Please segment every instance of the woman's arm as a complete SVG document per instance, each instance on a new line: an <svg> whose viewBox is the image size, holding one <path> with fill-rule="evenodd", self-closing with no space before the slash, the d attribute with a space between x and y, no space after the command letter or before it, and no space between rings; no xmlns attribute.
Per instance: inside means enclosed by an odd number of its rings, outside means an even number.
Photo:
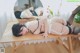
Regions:
<svg viewBox="0 0 80 53"><path fill-rule="evenodd" d="M44 33L42 35L45 37L49 36L48 35L48 27L47 18L43 17L42 17L40 18L39 19L39 25L38 29L33 33L35 34L40 32L42 32L38 30L41 29L39 30L44 29ZM42 26L43 28L41 28ZM43 26L44 24L44 27Z"/></svg>
<svg viewBox="0 0 80 53"><path fill-rule="evenodd" d="M44 31L43 36L46 37L48 36L48 27L47 18L45 18L43 19L44 23L43 22L44 26Z"/></svg>
<svg viewBox="0 0 80 53"><path fill-rule="evenodd" d="M42 31L40 31L43 23L44 23L44 17L42 18L38 18L38 27L34 33L34 34L38 34Z"/></svg>

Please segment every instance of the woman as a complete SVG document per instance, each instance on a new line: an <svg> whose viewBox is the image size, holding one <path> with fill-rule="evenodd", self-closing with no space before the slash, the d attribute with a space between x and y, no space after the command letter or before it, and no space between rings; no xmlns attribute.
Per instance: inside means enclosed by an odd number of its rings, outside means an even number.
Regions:
<svg viewBox="0 0 80 53"><path fill-rule="evenodd" d="M41 34L45 37L49 36L47 35L49 34L53 34L62 35L66 34L64 35L71 33L72 33L72 27L68 26L67 27L67 22L64 20L60 18L52 18L50 19L41 17L33 21L28 22L23 25L18 24L14 24L12 28L13 35L18 36L24 35L29 32L31 32L33 34Z"/></svg>

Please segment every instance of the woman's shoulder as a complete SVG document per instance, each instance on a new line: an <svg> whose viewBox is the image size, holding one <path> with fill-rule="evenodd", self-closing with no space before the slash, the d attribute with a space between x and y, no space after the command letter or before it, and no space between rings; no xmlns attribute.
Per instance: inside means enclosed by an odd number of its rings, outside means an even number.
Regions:
<svg viewBox="0 0 80 53"><path fill-rule="evenodd" d="M36 23L37 20L32 20L34 21L29 21L24 24L29 24L27 25L32 24Z"/></svg>

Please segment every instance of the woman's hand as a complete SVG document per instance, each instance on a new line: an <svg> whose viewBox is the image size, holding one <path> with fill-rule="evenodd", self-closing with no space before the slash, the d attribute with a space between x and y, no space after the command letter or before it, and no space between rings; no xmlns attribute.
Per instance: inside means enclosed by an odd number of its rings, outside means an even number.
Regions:
<svg viewBox="0 0 80 53"><path fill-rule="evenodd" d="M46 33L41 34L45 37L43 38L47 38L48 36L48 34Z"/></svg>

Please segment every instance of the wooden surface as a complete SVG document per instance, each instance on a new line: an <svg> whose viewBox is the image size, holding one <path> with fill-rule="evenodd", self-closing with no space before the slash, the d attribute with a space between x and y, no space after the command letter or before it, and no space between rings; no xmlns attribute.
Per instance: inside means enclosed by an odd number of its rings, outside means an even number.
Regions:
<svg viewBox="0 0 80 53"><path fill-rule="evenodd" d="M47 42L49 43L44 43L36 44L24 45L26 46L21 45L16 51L16 53L68 53L68 51L60 44L55 43L57 42ZM80 45L78 45L76 49L75 48L74 53L80 53ZM11 53L12 51L12 47L8 47L7 46L6 51L5 53Z"/></svg>
<svg viewBox="0 0 80 53"><path fill-rule="evenodd" d="M44 43L36 44L24 45L26 46L21 45L16 51L15 53L68 53L68 52L62 45L58 45L54 42L47 42L49 43ZM7 47L6 49L6 53L11 53L12 49L11 47ZM8 49L7 50L7 48L8 48Z"/></svg>

